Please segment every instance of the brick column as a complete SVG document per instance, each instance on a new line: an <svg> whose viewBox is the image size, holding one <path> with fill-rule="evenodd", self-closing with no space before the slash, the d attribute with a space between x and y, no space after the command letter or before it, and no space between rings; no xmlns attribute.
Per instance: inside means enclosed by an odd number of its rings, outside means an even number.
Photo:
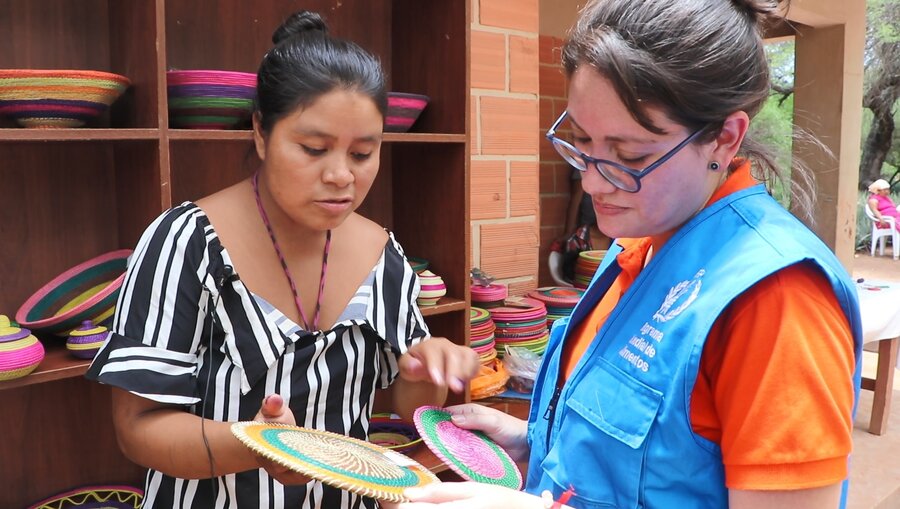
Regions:
<svg viewBox="0 0 900 509"><path fill-rule="evenodd" d="M471 152L471 199L472 267L478 267L509 286L511 294L520 295L537 286L539 261L540 223L538 174L539 140L535 133L539 131L538 28L539 0L472 0L471 43L471 110L470 114Z"/></svg>
<svg viewBox="0 0 900 509"><path fill-rule="evenodd" d="M546 131L565 109L567 105L567 86L561 64L561 50L563 39L555 36L542 34L539 38L539 77L540 123L538 135L540 142L540 183L539 188L541 213L539 258L541 261L539 269L539 286L555 286L546 263L552 241L564 234L567 209L571 194L571 167L558 155L549 142L545 141L544 135Z"/></svg>

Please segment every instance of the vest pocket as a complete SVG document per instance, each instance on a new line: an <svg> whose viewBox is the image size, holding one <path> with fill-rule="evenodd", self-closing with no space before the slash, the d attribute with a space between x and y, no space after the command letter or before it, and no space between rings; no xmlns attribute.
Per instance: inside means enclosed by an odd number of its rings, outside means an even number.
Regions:
<svg viewBox="0 0 900 509"><path fill-rule="evenodd" d="M541 466L545 474L563 488L573 485L579 498L588 507L605 507L634 508L640 505L648 438L662 401L662 393L638 381L600 357L596 360L572 390L564 406L560 408L560 425L551 438L553 442Z"/></svg>

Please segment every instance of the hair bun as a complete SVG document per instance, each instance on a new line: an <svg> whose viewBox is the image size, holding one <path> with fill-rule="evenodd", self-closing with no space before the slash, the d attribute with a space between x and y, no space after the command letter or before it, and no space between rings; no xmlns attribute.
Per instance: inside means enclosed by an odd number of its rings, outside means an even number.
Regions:
<svg viewBox="0 0 900 509"><path fill-rule="evenodd" d="M779 17L780 7L780 3L787 3L787 0L732 0L733 4L740 10L746 13L754 23L759 23L763 22L772 17Z"/></svg>
<svg viewBox="0 0 900 509"><path fill-rule="evenodd" d="M273 43L277 45L281 42L292 37L309 32L314 32L318 31L324 34L328 34L328 27L323 19L318 13L304 10L293 14L284 21L273 34L272 39Z"/></svg>

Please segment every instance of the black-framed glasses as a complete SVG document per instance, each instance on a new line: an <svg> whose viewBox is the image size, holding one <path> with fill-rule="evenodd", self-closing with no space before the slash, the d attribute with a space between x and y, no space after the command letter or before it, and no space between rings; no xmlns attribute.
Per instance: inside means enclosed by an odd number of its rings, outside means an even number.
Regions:
<svg viewBox="0 0 900 509"><path fill-rule="evenodd" d="M641 180L654 170L658 168L682 149L698 137L707 127L700 128L689 136L668 152L642 170L633 169L613 161L594 158L585 154L568 142L556 137L556 130L569 113L565 110L547 132L546 137L553 145L556 151L570 164L583 173L591 165L609 182L617 188L626 192L635 193L641 189Z"/></svg>

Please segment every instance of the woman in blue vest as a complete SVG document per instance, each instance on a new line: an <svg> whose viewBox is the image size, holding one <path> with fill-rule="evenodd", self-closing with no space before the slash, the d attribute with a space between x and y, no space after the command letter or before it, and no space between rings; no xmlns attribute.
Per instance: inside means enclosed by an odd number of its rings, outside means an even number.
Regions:
<svg viewBox="0 0 900 509"><path fill-rule="evenodd" d="M560 154L583 172L583 189L591 195L600 231L616 240L570 319L557 320L537 379L528 423L476 404L451 408L458 426L485 431L516 459L529 461L525 491L468 483L445 483L407 492L412 501L399 507L529 508L558 507L565 492L565 505L580 508L834 508L844 505L853 410L858 392L861 331L855 287L833 254L812 232L771 197L767 189L780 174L771 157L747 138L749 123L768 97L770 79L759 28L780 6L773 0L593 0L583 9L562 51L569 84L569 104L546 135ZM802 193L803 168L793 168L793 211L810 212L809 189Z"/></svg>

